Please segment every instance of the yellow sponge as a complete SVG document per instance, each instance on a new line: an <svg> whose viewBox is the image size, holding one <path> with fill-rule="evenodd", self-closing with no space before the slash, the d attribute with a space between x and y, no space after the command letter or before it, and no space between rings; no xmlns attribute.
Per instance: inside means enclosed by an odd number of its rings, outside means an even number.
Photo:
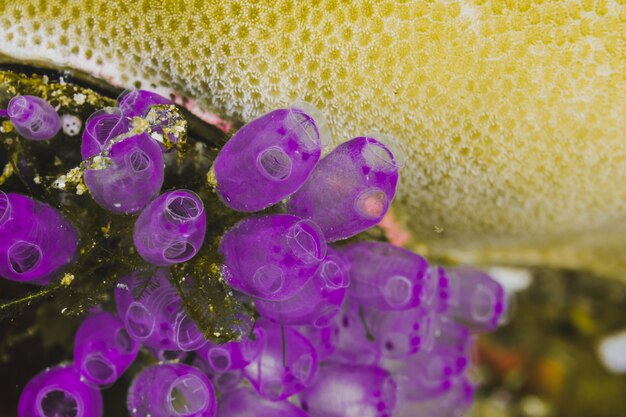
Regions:
<svg viewBox="0 0 626 417"><path fill-rule="evenodd" d="M334 145L357 135L381 130L396 137L408 157L394 210L413 232L416 241L426 244L432 253L454 253L468 260L544 263L565 266L600 268L607 253L620 253L622 266L626 265L626 133L626 0L443 0L419 1L359 0L250 0L246 1L170 0L0 0L0 53L27 60L45 60L86 70L120 85L170 90L196 99L200 108L244 121L299 97L319 107L329 120Z"/></svg>

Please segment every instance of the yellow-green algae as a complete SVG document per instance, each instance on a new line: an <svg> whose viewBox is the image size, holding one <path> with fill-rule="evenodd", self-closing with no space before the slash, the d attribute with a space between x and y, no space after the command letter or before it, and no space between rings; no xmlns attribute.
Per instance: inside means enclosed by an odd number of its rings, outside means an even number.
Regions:
<svg viewBox="0 0 626 417"><path fill-rule="evenodd" d="M200 108L245 121L299 97L319 107L329 120L334 144L358 134L381 130L397 137L407 156L395 208L430 254L446 254L473 261L544 264L591 269L610 276L626 276L626 0L336 1L79 0L0 0L0 53L23 60L44 60L85 70L120 85L167 89L196 100Z"/></svg>

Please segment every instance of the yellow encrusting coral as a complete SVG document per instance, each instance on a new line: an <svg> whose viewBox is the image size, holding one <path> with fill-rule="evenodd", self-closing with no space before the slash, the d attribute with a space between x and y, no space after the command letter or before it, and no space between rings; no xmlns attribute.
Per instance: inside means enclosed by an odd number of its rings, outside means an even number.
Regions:
<svg viewBox="0 0 626 417"><path fill-rule="evenodd" d="M166 89L195 99L200 108L216 111L228 117L247 120L300 97L320 108L329 120L334 144L366 132L382 131L396 136L408 157L395 207L400 218L407 219L416 239L438 254L455 250L468 259L494 259L495 254L507 252L512 263L529 260L527 248L537 248L539 264L548 257L561 266L591 266L608 250L603 237L611 237L610 251L626 244L626 0L452 0L412 1L366 0L267 1L103 0L0 1L0 53L27 60L47 60L83 69L122 85ZM567 248L568 254L599 251L600 257L560 257L558 248ZM626 277L626 255L622 249L622 263Z"/></svg>

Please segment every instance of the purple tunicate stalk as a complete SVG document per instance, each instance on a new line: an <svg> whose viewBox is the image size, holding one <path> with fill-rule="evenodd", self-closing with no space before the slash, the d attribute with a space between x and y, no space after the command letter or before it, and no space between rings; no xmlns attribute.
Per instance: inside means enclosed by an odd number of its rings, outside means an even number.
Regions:
<svg viewBox="0 0 626 417"><path fill-rule="evenodd" d="M78 373L71 364L67 364L46 369L31 379L24 388L20 397L18 405L18 417L101 417L103 413L102 408L102 398L99 390L89 387L81 381Z"/></svg>
<svg viewBox="0 0 626 417"><path fill-rule="evenodd" d="M252 296L268 300L284 300L294 295L311 279L326 255L326 243L318 227L314 222L285 214L275 214L261 217L252 217L242 220L226 233L221 242L220 251L224 257L226 282L235 289Z"/></svg>
<svg viewBox="0 0 626 417"><path fill-rule="evenodd" d="M0 276L14 281L34 283L44 285L50 282L56 272L71 261L78 245L78 236L74 227L55 209L43 203L20 194L11 193L6 194L0 190Z"/></svg>
<svg viewBox="0 0 626 417"><path fill-rule="evenodd" d="M323 126L325 122L319 118L313 119L314 112L294 107L292 108L275 110L256 119L243 126L222 148L215 161L213 168L217 185L217 193L228 206L238 211L255 212L279 202L297 190L306 180L319 160L323 143Z"/></svg>
<svg viewBox="0 0 626 417"><path fill-rule="evenodd" d="M195 256L202 245L206 230L206 216L202 202L196 194L188 190L175 190L163 194L151 202L141 213L136 221L133 236L134 245L141 257L156 266L166 266L187 261Z"/></svg>
<svg viewBox="0 0 626 417"><path fill-rule="evenodd" d="M431 274L427 274L428 264L424 258L412 252L388 243L374 242L360 242L341 248L340 253L350 262L351 268L350 272L351 284L348 290L348 297L364 307L373 308L383 311L404 310L420 306L424 300L430 298L436 284Z"/></svg>
<svg viewBox="0 0 626 417"><path fill-rule="evenodd" d="M105 388L110 386L120 377L136 358L140 346L138 342L130 337L122 323L113 313L99 312L85 318L76 333L74 341L74 355L75 365L84 382L97 388Z"/></svg>
<svg viewBox="0 0 626 417"><path fill-rule="evenodd" d="M42 141L52 139L58 132L61 128L61 120L55 109L45 100L38 97L25 95L13 97L8 104L7 113L17 133L26 139L36 141Z"/></svg>
<svg viewBox="0 0 626 417"><path fill-rule="evenodd" d="M164 363L147 367L135 378L129 390L127 403L130 414L134 417L145 417L149 415L153 417L215 417L217 407L214 389L207 376L192 366L175 363Z"/></svg>
<svg viewBox="0 0 626 417"><path fill-rule="evenodd" d="M310 219L318 223L326 238L330 242L350 237L375 225L381 220L387 211L395 194L398 177L399 163L388 147L378 139L371 137L358 137L336 147L333 151L320 161L305 183L288 201L287 211L302 218Z"/></svg>
<svg viewBox="0 0 626 417"><path fill-rule="evenodd" d="M298 407L287 401L270 401L261 397L253 390L246 388L241 388L234 391L232 391L221 397L219 402L218 417L308 417L306 413Z"/></svg>

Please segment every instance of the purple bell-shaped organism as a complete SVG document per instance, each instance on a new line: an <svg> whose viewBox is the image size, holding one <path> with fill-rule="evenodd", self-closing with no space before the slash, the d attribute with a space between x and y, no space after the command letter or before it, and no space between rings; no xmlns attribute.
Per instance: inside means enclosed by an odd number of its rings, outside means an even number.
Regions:
<svg viewBox="0 0 626 417"><path fill-rule="evenodd" d="M246 335L239 341L233 341L222 344L218 344L208 343L197 351L198 355L203 358L214 372L222 373L227 371L241 369L245 367L260 355L266 343L266 335L264 330L260 327L255 327L253 331L253 337Z"/></svg>
<svg viewBox="0 0 626 417"><path fill-rule="evenodd" d="M439 267L437 276L438 280L437 296L435 302L436 308L476 333L493 331L500 323L506 310L507 302L506 295L502 286L487 274L477 269L466 267L444 269Z"/></svg>
<svg viewBox="0 0 626 417"><path fill-rule="evenodd" d="M142 133L125 139L113 145L110 150L106 167L96 167L86 170L84 176L84 182L93 198L99 205L114 213L126 214L135 213L141 210L153 199L159 194L164 178L164 165L162 153L158 144L146 134Z"/></svg>
<svg viewBox="0 0 626 417"><path fill-rule="evenodd" d="M275 110L256 119L243 126L222 148L215 161L213 168L218 194L227 205L238 211L254 212L273 205L295 192L308 178L320 157L325 135L325 122L311 107L302 105L290 108Z"/></svg>
<svg viewBox="0 0 626 417"><path fill-rule="evenodd" d="M13 97L9 102L7 109L7 113L17 133L26 139L30 140L39 141L48 140L54 137L59 131L61 127L61 120L55 109L44 99L34 96L25 95Z"/></svg>
<svg viewBox="0 0 626 417"><path fill-rule="evenodd" d="M312 278L326 254L326 243L318 227L314 222L285 214L276 214L260 217L250 217L239 222L223 236L220 249L224 256L226 282L234 288L248 295L269 300L284 300L294 295Z"/></svg>
<svg viewBox="0 0 626 417"><path fill-rule="evenodd" d="M217 406L214 389L207 376L192 366L176 363L163 363L145 368L135 379L129 389L127 403L129 411L132 417L144 417L148 416L157 417L212 417L216 416Z"/></svg>
<svg viewBox="0 0 626 417"><path fill-rule="evenodd" d="M143 278L138 274L124 277L119 280L114 293L118 313L127 330L130 337L157 351L157 356L160 351L191 351L201 348L206 342L203 335L183 309L182 302L177 291L169 282L167 278L167 270L159 269L152 278Z"/></svg>
<svg viewBox="0 0 626 417"><path fill-rule="evenodd" d="M166 266L187 261L195 256L202 245L206 230L206 216L203 203L196 194L188 190L174 190L163 194L151 202L140 214L135 224L133 238L135 246L138 252L146 261L158 266Z"/></svg>
<svg viewBox="0 0 626 417"><path fill-rule="evenodd" d="M341 249L341 253L350 263L351 284L348 290L348 297L363 306L383 311L402 310L409 309L420 305L424 299L428 298L436 285L433 277L428 273L428 263L424 258L410 251L387 243L377 242L363 242L353 244Z"/></svg>
<svg viewBox="0 0 626 417"><path fill-rule="evenodd" d="M109 312L98 312L85 318L76 333L74 343L74 355L75 365L83 380L88 384L97 388L105 388L111 385L120 377L136 358L140 345L137 341L131 338L120 319Z"/></svg>
<svg viewBox="0 0 626 417"><path fill-rule="evenodd" d="M15 281L35 283L43 285L48 283L56 272L71 261L76 251L78 240L77 232L71 224L55 209L43 203L20 194L6 194L0 190L0 276Z"/></svg>
<svg viewBox="0 0 626 417"><path fill-rule="evenodd" d="M327 326L340 310L345 294L345 289L349 284L350 280L348 263L332 249L328 248L327 256L322 262L314 277L307 282L301 289L288 299L277 301L271 301L259 299L255 302L257 311L265 318L283 325L313 325L317 327Z"/></svg>
<svg viewBox="0 0 626 417"><path fill-rule="evenodd" d="M318 369L318 363L317 352L311 343L302 335L292 327L283 328L273 323L261 319L256 325L264 330L266 343L260 355L244 369L245 375L260 394L265 398L273 401L285 399L301 391L313 382Z"/></svg>
<svg viewBox="0 0 626 417"><path fill-rule="evenodd" d="M78 373L71 364L48 368L31 379L24 388L20 397L18 405L18 417L101 417L103 413L102 397L100 391L85 384L81 381Z"/></svg>
<svg viewBox="0 0 626 417"><path fill-rule="evenodd" d="M350 237L379 223L387 211L395 194L398 177L399 163L397 158L383 142L374 137L358 137L336 147L333 151L320 161L304 185L288 201L288 212L303 218L310 219L318 223L326 238L330 242Z"/></svg>
<svg viewBox="0 0 626 417"><path fill-rule="evenodd" d="M310 417L363 416L374 417L387 417L392 416L396 406L397 390L396 382L386 370L373 366L369 366L349 364L334 364L330 363L322 367L313 385L305 390L300 395L301 405Z"/></svg>
<svg viewBox="0 0 626 417"><path fill-rule="evenodd" d="M248 388L240 388L225 395L219 399L218 417L309 417L304 411L288 401L270 401L258 395L255 391Z"/></svg>
<svg viewBox="0 0 626 417"><path fill-rule="evenodd" d="M133 90L123 95L119 100L119 107L124 116L128 118L139 117L144 117L153 105L170 105L174 103L172 101L156 93L145 90Z"/></svg>
<svg viewBox="0 0 626 417"><path fill-rule="evenodd" d="M81 143L81 155L84 160L99 154L104 150L109 141L129 131L131 126L129 120L124 116L119 108L107 107L92 114L86 121Z"/></svg>

